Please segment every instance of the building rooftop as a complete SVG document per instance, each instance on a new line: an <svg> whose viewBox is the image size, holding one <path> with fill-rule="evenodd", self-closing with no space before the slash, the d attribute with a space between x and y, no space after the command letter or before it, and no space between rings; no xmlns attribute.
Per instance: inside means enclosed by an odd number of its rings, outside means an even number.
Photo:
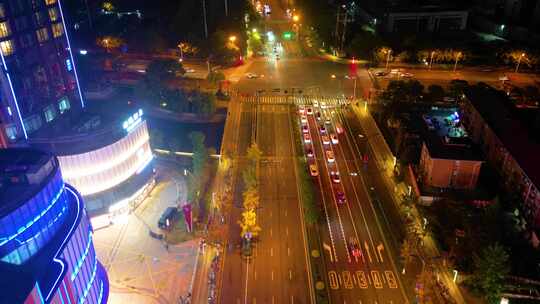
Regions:
<svg viewBox="0 0 540 304"><path fill-rule="evenodd" d="M479 148L474 145L460 121L460 115L457 108L441 108L433 107L431 110L421 116L424 124L423 138L432 158L463 160L468 160L483 161Z"/></svg>
<svg viewBox="0 0 540 304"><path fill-rule="evenodd" d="M536 186L540 188L540 163L537 159L540 154L540 143L534 131L521 122L516 112L507 96L502 91L498 91L486 85L478 85L469 88L465 93L467 98L497 136L525 173Z"/></svg>
<svg viewBox="0 0 540 304"><path fill-rule="evenodd" d="M43 184L47 182L54 173L54 169L58 167L54 157L50 154L45 152L26 148L11 148L7 149L0 149L0 217L3 215L12 211L32 197L41 190Z"/></svg>
<svg viewBox="0 0 540 304"><path fill-rule="evenodd" d="M83 111L79 113L73 113L57 118L49 127L40 129L30 137L29 142L31 146L40 149L45 150L60 156L84 153L104 147L113 143L124 137L126 133L122 126L122 122L139 109L125 104L120 105L117 103L104 105L100 103L90 105Z"/></svg>

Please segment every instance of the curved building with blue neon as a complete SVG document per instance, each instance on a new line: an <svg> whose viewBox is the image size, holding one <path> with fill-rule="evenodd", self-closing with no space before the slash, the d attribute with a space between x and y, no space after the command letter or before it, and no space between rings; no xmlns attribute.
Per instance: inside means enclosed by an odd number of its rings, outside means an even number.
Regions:
<svg viewBox="0 0 540 304"><path fill-rule="evenodd" d="M50 154L35 149L0 149L0 303L23 303L28 304L47 303L98 304L107 302L109 286L106 271L97 259L93 243L93 231L82 199L77 190L63 181L58 159Z"/></svg>

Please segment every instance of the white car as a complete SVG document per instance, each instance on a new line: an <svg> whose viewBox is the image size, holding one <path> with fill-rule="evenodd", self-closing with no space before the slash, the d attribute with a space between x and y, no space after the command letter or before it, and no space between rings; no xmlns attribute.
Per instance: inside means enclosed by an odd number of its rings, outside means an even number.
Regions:
<svg viewBox="0 0 540 304"><path fill-rule="evenodd" d="M335 162L334 154L333 151L329 150L327 150L326 153L327 160L330 164L331 163Z"/></svg>
<svg viewBox="0 0 540 304"><path fill-rule="evenodd" d="M251 79L259 78L258 77L258 75L251 73L247 73L246 76L246 78Z"/></svg>
<svg viewBox="0 0 540 304"><path fill-rule="evenodd" d="M331 123L330 119L326 119L325 122L325 124L330 125Z"/></svg>
<svg viewBox="0 0 540 304"><path fill-rule="evenodd" d="M305 113L305 107L301 106L300 105L298 112L300 113L298 114L304 115Z"/></svg>
<svg viewBox="0 0 540 304"><path fill-rule="evenodd" d="M334 144L338 144L339 140L338 142L338 138L336 134L332 133L330 136L332 143L332 144L336 145Z"/></svg>
<svg viewBox="0 0 540 304"><path fill-rule="evenodd" d="M309 115L313 115L313 111L312 108L307 108L306 113Z"/></svg>
<svg viewBox="0 0 540 304"><path fill-rule="evenodd" d="M330 138L329 140L328 136L324 135L323 134L322 139L324 145L329 145L330 143Z"/></svg>
<svg viewBox="0 0 540 304"><path fill-rule="evenodd" d="M319 104L317 100L313 100L313 106L318 107L319 107Z"/></svg>
<svg viewBox="0 0 540 304"><path fill-rule="evenodd" d="M331 171L330 175L333 183L340 183L340 177L339 172L335 171Z"/></svg>
<svg viewBox="0 0 540 304"><path fill-rule="evenodd" d="M309 134L304 134L303 137L305 143L311 143L311 138Z"/></svg>
<svg viewBox="0 0 540 304"><path fill-rule="evenodd" d="M304 115L302 115L301 118L301 123L307 123L307 117Z"/></svg>

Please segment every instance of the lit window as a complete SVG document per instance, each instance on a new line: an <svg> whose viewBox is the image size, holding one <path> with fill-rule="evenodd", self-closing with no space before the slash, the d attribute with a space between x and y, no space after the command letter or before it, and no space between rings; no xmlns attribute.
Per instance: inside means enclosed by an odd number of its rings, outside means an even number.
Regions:
<svg viewBox="0 0 540 304"><path fill-rule="evenodd" d="M46 121L48 122L52 121L55 117L56 116L56 112L54 108L50 105L45 108L44 113Z"/></svg>
<svg viewBox="0 0 540 304"><path fill-rule="evenodd" d="M9 125L11 126L6 126L5 130L7 137L13 140L17 138L17 129L15 125Z"/></svg>
<svg viewBox="0 0 540 304"><path fill-rule="evenodd" d="M0 25L0 38L4 38L10 35L11 33L10 29L9 24L8 22L1 22Z"/></svg>
<svg viewBox="0 0 540 304"><path fill-rule="evenodd" d="M70 109L70 105L69 100L65 97L61 99L58 104L59 105L59 109L61 114L65 112L65 111Z"/></svg>
<svg viewBox="0 0 540 304"><path fill-rule="evenodd" d="M58 1L54 0L45 0L46 5L51 5L56 3Z"/></svg>
<svg viewBox="0 0 540 304"><path fill-rule="evenodd" d="M49 15L49 19L50 17L51 22L54 22L58 20L58 18L59 18L57 9L55 7L48 9Z"/></svg>
<svg viewBox="0 0 540 304"><path fill-rule="evenodd" d="M40 43L42 43L48 40L49 38L49 34L47 28L42 28L38 30L36 30L36 32L37 38Z"/></svg>
<svg viewBox="0 0 540 304"><path fill-rule="evenodd" d="M3 55L6 56L12 55L14 51L14 47L13 40L6 40L8 41L4 41L0 42L0 49Z"/></svg>
<svg viewBox="0 0 540 304"><path fill-rule="evenodd" d="M57 24L52 24L53 35L55 39L56 38L62 35L63 35L64 31L63 27L61 23L55 23Z"/></svg>

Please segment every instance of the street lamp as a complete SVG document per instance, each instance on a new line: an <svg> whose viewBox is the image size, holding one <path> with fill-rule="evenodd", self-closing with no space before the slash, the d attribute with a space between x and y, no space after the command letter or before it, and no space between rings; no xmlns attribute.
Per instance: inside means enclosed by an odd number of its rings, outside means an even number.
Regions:
<svg viewBox="0 0 540 304"><path fill-rule="evenodd" d="M433 51L432 50L430 57L429 69L433 68L432 67L432 65L434 54L437 52Z"/></svg>
<svg viewBox="0 0 540 304"><path fill-rule="evenodd" d="M230 42L234 43L236 40L237 39L236 36L232 35L230 36L228 37L230 38L228 38Z"/></svg>
<svg viewBox="0 0 540 304"><path fill-rule="evenodd" d="M296 22L298 22L300 18L298 14L297 16L296 13L293 17L293 21Z"/></svg>
<svg viewBox="0 0 540 304"><path fill-rule="evenodd" d="M525 53L521 53L521 54L518 59L517 65L515 71L515 73L517 73L520 65L520 63L522 59L523 58L527 55Z"/></svg>
<svg viewBox="0 0 540 304"><path fill-rule="evenodd" d="M462 55L462 54L463 53L460 52L456 53L456 58L455 62L454 69L453 71L455 72L457 67L458 61Z"/></svg>
<svg viewBox="0 0 540 304"><path fill-rule="evenodd" d="M387 53L386 68L387 71L388 69L388 68L391 52L392 54L392 50L391 49L387 49L383 52L386 53Z"/></svg>

